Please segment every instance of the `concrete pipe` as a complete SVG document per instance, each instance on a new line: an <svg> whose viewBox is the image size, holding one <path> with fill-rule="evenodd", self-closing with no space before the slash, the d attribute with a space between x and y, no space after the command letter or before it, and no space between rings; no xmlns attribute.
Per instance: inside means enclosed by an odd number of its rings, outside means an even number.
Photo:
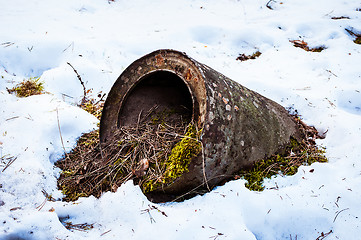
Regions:
<svg viewBox="0 0 361 240"><path fill-rule="evenodd" d="M169 185L158 191L146 194L151 199L156 199L156 195L173 196L179 196L201 186L209 188L219 185L241 169L249 167L256 161L264 158L276 152L290 141L290 136L300 140L299 130L289 113L281 106L275 102L239 84L207 66L194 60L184 53L169 49L155 51L137 60L124 70L111 89L105 103L100 124L100 140L104 143L119 126L134 124L142 112L146 112L156 104L164 108L185 107L189 111L183 114L189 121L193 121L202 132L200 138L203 148L202 154L192 159L186 172Z"/></svg>

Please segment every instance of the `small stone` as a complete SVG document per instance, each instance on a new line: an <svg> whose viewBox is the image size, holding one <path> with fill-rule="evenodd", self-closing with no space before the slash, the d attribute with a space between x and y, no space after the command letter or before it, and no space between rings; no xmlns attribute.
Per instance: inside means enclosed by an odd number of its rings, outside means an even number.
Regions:
<svg viewBox="0 0 361 240"><path fill-rule="evenodd" d="M213 112L209 112L209 121L212 122L214 118L214 116Z"/></svg>
<svg viewBox="0 0 361 240"><path fill-rule="evenodd" d="M228 104L229 100L230 99L226 98L223 97L222 99L225 104Z"/></svg>

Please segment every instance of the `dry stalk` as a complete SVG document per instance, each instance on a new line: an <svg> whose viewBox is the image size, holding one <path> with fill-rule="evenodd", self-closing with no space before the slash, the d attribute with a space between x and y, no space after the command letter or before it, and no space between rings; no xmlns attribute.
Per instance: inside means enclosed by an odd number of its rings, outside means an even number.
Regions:
<svg viewBox="0 0 361 240"><path fill-rule="evenodd" d="M75 68L68 62L67 63L73 70L77 76L77 77L81 84L83 88L83 96L82 103L86 102L87 91L84 83L81 78L81 77Z"/></svg>

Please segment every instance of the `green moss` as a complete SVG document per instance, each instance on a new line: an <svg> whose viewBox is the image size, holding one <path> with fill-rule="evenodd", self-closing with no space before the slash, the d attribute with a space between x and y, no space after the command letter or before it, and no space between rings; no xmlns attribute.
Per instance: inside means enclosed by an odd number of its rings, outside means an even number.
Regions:
<svg viewBox="0 0 361 240"><path fill-rule="evenodd" d="M9 93L14 93L19 97L27 97L29 96L43 94L44 92L44 87L43 85L44 83L40 81L40 77L32 77L27 80L25 80L22 82L18 84L13 88L9 89L8 90Z"/></svg>
<svg viewBox="0 0 361 240"><path fill-rule="evenodd" d="M77 143L78 146L82 146L90 148L95 148L93 147L99 143L99 129L98 129L91 132L83 134L78 140Z"/></svg>
<svg viewBox="0 0 361 240"><path fill-rule="evenodd" d="M153 113L151 116L151 122L153 125L157 125L159 124L163 125L165 123L167 118L171 115L171 111L169 110L164 110L162 111Z"/></svg>
<svg viewBox="0 0 361 240"><path fill-rule="evenodd" d="M144 192L149 192L157 189L162 186L170 184L184 173L188 171L188 167L192 159L200 154L202 146L198 139L202 131L197 131L196 127L192 123L188 127L187 132L180 142L177 143L172 149L171 153L168 158L164 163L166 167L166 169L162 177L158 179L154 180L147 180L143 182L142 187Z"/></svg>
<svg viewBox="0 0 361 240"><path fill-rule="evenodd" d="M186 121L188 116L185 114L184 110L182 111L181 109L177 109L171 108L173 109L165 109L161 111L156 111L150 115L150 123L154 125L160 125L164 126L164 125L169 123L169 119L170 119L175 116L183 115L187 118L182 121Z"/></svg>
<svg viewBox="0 0 361 240"><path fill-rule="evenodd" d="M60 189L62 193L63 194L67 197L64 198L65 201L75 201L79 199L81 197L88 197L88 195L83 192L77 192L75 188L69 188L66 186L62 186L58 189Z"/></svg>
<svg viewBox="0 0 361 240"><path fill-rule="evenodd" d="M88 101L81 105L81 108L91 114L98 118L100 120L103 106L99 106L99 105L94 103L94 101Z"/></svg>
<svg viewBox="0 0 361 240"><path fill-rule="evenodd" d="M69 171L65 170L60 173L63 174L65 176L71 176L75 174L75 172L73 171Z"/></svg>
<svg viewBox="0 0 361 240"><path fill-rule="evenodd" d="M289 144L285 148L283 153L275 154L270 157L266 159L263 159L255 163L251 169L243 170L238 174L248 182L244 185L249 189L255 191L263 191L264 189L263 182L265 178L270 178L276 174L289 175L293 175L297 173L298 168L302 165L310 165L315 162L327 162L327 158L325 156L325 150L322 148L318 148L315 146L309 146L303 143L299 143L295 138L291 138Z"/></svg>

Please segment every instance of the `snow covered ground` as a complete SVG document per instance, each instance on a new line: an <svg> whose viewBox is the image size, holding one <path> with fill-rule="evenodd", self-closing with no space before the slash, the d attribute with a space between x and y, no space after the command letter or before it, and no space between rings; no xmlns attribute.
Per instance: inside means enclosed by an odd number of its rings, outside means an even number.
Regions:
<svg viewBox="0 0 361 240"><path fill-rule="evenodd" d="M9 161L5 159L0 162L0 239L236 239L299 239L361 239L361 45L357 45L345 29L361 32L361 2L357 0L302 0L204 0L174 1L118 0L109 3L105 0L46 0L12 0L0 2L0 158L15 157L15 161L5 169ZM83 89L67 61L76 68L87 86L95 94L101 91L107 93L121 72L136 59L154 50L163 48L170 48L183 51L198 61L206 64L236 81L287 107L297 109L307 124L316 126L321 132L327 131L326 139L317 142L326 147L329 163L302 167L295 176L278 176L265 183L267 189L260 193L250 191L244 187L244 180L232 181L203 196L199 196L181 203L153 204L146 199L138 187L129 181L113 193L107 192L99 200L93 197L83 198L74 203L63 202L55 183L60 171L54 165L64 152L59 132L58 121L65 147L68 152L82 133L96 128L97 119L74 105L82 98ZM47 94L20 99L5 90L32 76L41 76ZM319 53L294 47L290 40L304 40L311 47L325 46L325 50ZM67 230L58 218L76 224L94 224L90 230ZM251 54L257 51L263 53L259 58L242 62L235 59L242 53ZM44 202L45 197L42 190L58 200Z"/></svg>

